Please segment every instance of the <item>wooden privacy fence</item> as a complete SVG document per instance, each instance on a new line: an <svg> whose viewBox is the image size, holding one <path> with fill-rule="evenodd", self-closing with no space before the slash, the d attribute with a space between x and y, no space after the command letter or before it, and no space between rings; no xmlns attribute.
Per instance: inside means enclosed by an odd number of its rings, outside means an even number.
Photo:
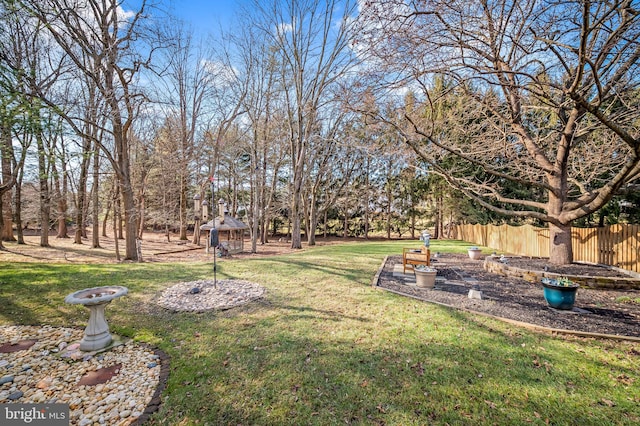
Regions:
<svg viewBox="0 0 640 426"><path fill-rule="evenodd" d="M640 272L639 254L640 250L640 225L621 225L617 224L600 228L572 228L572 236L574 260L609 265L635 272ZM519 226L466 224L455 226L455 238L496 249L508 253L525 256L544 257L549 257L549 228L539 228L528 225Z"/></svg>

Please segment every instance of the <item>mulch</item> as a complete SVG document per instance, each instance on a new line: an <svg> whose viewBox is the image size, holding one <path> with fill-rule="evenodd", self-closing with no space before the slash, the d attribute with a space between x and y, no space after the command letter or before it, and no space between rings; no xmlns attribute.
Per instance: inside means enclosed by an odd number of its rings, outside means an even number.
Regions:
<svg viewBox="0 0 640 426"><path fill-rule="evenodd" d="M577 294L574 309L569 312L550 308L544 299L542 285L515 278L500 276L483 270L483 261L473 261L465 255L451 254L443 254L432 263L438 270L435 290L415 287L415 279L411 273L401 278L393 275L394 265L402 263L402 256L389 256L379 272L376 286L428 302L436 302L460 309L467 310L555 330L565 330L578 333L630 337L636 340L640 337L640 290L608 290L580 288ZM617 274L614 272L603 272L601 267L585 265L575 265L574 269L579 269L581 274ZM482 300L468 298L471 288L478 289L482 292ZM534 268L540 266L532 261L530 266ZM519 267L527 263L523 260Z"/></svg>

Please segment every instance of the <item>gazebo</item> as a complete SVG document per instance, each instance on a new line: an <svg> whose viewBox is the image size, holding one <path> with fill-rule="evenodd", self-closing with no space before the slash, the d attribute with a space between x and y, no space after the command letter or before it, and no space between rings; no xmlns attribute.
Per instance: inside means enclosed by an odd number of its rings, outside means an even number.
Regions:
<svg viewBox="0 0 640 426"><path fill-rule="evenodd" d="M218 203L219 209L219 215L212 220L200 226L200 231L208 231L208 236L206 246L206 253L210 253L210 234L212 229L217 229L218 233L219 246L223 247L229 254L233 254L242 252L244 248L244 231L249 227L241 221L229 215L225 207L225 202L221 199Z"/></svg>

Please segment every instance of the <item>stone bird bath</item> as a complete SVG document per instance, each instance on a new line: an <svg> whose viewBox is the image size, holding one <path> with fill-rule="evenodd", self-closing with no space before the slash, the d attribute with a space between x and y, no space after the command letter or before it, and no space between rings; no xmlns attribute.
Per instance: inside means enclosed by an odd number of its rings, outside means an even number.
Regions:
<svg viewBox="0 0 640 426"><path fill-rule="evenodd" d="M86 289L75 292L66 296L65 302L71 304L81 304L87 307L90 311L89 321L80 344L80 350L85 351L94 351L102 349L108 346L113 341L105 317L105 311L106 305L114 299L122 296L128 294L128 288L121 286L104 286Z"/></svg>

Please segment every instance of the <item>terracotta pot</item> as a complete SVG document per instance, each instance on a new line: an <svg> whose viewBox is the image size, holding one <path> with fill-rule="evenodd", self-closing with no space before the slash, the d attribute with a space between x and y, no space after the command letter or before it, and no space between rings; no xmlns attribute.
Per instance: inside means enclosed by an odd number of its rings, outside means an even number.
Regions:
<svg viewBox="0 0 640 426"><path fill-rule="evenodd" d="M469 249L468 252L470 259L475 260L480 260L482 257L482 251L479 249L474 249L476 250Z"/></svg>
<svg viewBox="0 0 640 426"><path fill-rule="evenodd" d="M438 271L425 271L417 269L415 270L416 282L416 286L424 288L434 288L435 284L435 279Z"/></svg>

